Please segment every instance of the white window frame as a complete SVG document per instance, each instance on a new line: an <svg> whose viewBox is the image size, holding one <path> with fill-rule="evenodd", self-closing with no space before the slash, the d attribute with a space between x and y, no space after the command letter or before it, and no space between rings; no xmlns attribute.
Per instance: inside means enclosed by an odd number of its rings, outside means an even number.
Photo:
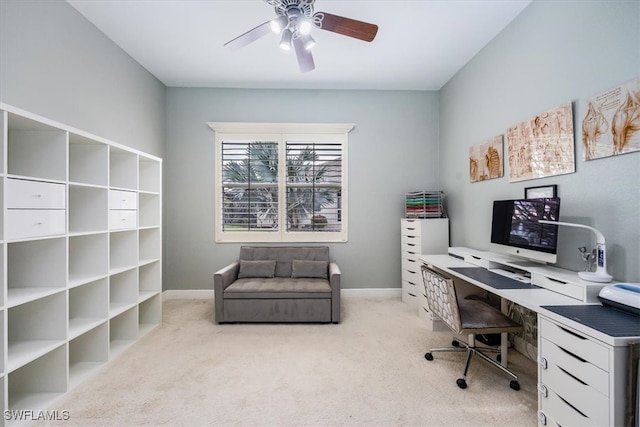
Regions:
<svg viewBox="0 0 640 427"><path fill-rule="evenodd" d="M348 234L348 195L347 174L348 133L354 128L354 124L342 123L306 124L272 123L207 122L208 126L215 132L214 180L215 206L214 218L215 224L215 243L298 242L346 242ZM274 232L256 231L224 231L222 225L222 163L222 142L233 140L277 141L279 145L279 165L286 165L286 141L335 142L340 142L342 146L342 165L341 230L337 232L319 231L303 231L287 232L286 227L286 215L278 214L278 231ZM279 197L278 204L279 212L286 212L286 167L279 167L278 192Z"/></svg>

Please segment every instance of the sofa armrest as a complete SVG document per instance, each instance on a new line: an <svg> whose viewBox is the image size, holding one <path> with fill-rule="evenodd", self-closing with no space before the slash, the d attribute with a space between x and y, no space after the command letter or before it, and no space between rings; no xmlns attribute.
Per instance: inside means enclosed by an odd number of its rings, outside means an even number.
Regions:
<svg viewBox="0 0 640 427"><path fill-rule="evenodd" d="M341 276L341 272L336 262L330 262L329 267L329 279L331 288L332 319L333 323L340 323L340 316L341 306L340 302L341 292L341 286L340 282Z"/></svg>
<svg viewBox="0 0 640 427"><path fill-rule="evenodd" d="M224 289L233 283L237 279L239 270L239 260L232 263L214 273L214 320L218 323L224 322L223 315L223 295Z"/></svg>

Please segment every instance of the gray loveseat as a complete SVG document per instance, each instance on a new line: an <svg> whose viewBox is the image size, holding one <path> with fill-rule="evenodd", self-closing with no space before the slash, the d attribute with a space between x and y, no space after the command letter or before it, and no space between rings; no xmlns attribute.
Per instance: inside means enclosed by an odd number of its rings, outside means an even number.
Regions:
<svg viewBox="0 0 640 427"><path fill-rule="evenodd" d="M245 322L327 322L340 323L340 279L341 275L338 265L329 259L329 248L325 246L303 247L261 247L241 246L238 260L216 272L214 276L214 314L216 323Z"/></svg>

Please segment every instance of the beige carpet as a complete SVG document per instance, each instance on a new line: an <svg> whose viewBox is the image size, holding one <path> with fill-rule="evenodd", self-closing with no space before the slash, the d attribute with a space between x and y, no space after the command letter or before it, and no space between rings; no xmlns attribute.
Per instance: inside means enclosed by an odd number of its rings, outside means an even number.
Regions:
<svg viewBox="0 0 640 427"><path fill-rule="evenodd" d="M466 391L459 389L455 383L462 371L463 353L437 354L431 363L424 359L425 350L432 346L448 346L451 340L449 333L428 331L412 309L396 299L369 299L343 298L343 323L336 325L277 325L261 324L215 325L212 321L212 302L203 300L169 300L164 303L163 324L56 403L52 409L69 411L71 420L36 424L68 426L139 425L300 426L537 426L536 366L533 362L514 352L510 352L510 365L520 377L521 391L509 389L509 378L477 358L471 367Z"/></svg>

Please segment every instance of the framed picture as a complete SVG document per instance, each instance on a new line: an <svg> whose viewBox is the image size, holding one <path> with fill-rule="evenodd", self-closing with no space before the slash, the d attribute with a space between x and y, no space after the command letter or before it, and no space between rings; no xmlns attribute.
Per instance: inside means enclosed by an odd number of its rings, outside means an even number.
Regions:
<svg viewBox="0 0 640 427"><path fill-rule="evenodd" d="M534 187L529 187L525 188L525 199L542 198L552 198L557 197L557 185L553 184L553 185L540 186Z"/></svg>

